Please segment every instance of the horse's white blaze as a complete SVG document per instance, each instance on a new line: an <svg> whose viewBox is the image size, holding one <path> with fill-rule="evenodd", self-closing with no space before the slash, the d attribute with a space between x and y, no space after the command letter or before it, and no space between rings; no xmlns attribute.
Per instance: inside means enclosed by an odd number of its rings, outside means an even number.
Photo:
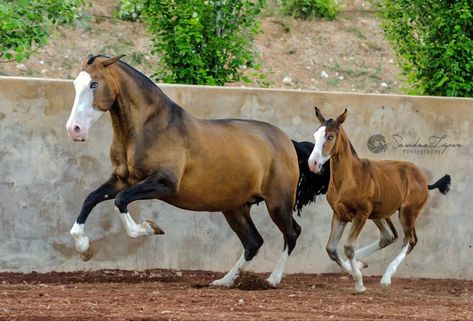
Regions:
<svg viewBox="0 0 473 321"><path fill-rule="evenodd" d="M131 238L135 238L141 236L145 236L154 235L155 233L154 229L152 228L148 222L145 222L140 225L136 224L132 217L131 216L128 212L122 214L116 206L115 209L119 215L123 225L127 233Z"/></svg>
<svg viewBox="0 0 473 321"><path fill-rule="evenodd" d="M216 280L211 283L211 285L216 286L220 286L231 287L234 283L235 281L238 277L242 269L247 266L250 261L246 261L244 251L241 256L235 264L230 270L223 278Z"/></svg>
<svg viewBox="0 0 473 321"><path fill-rule="evenodd" d="M66 124L66 127L70 136L75 140L86 140L89 128L93 125L92 124L104 113L96 109L92 106L94 95L94 89L90 88L91 78L87 72L81 71L74 81L75 97L70 116Z"/></svg>
<svg viewBox="0 0 473 321"><path fill-rule="evenodd" d="M316 172L320 172L323 164L329 160L331 155L323 155L323 148L326 141L325 135L326 127L322 125L314 134L315 143L314 148L308 160L308 165L311 171Z"/></svg>
<svg viewBox="0 0 473 321"><path fill-rule="evenodd" d="M88 237L84 236L84 224L78 224L76 221L70 231L71 236L74 238L77 251L82 252L86 252L89 248L89 241Z"/></svg>
<svg viewBox="0 0 473 321"><path fill-rule="evenodd" d="M275 287L280 283L284 270L285 263L287 259L289 256L288 250L288 246L286 246L286 247L282 253L273 271L269 277L268 276L267 282L271 285Z"/></svg>
<svg viewBox="0 0 473 321"><path fill-rule="evenodd" d="M391 278L392 276L396 271L401 262L403 261L407 254L409 248L409 244L405 245L407 246L404 246L398 256L390 263L385 272L381 280L381 284L384 286L389 286L391 283Z"/></svg>

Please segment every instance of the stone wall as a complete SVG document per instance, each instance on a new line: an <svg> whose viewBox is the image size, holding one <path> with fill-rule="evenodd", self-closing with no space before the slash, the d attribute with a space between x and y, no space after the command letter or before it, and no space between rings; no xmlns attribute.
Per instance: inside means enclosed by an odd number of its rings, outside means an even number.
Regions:
<svg viewBox="0 0 473 321"><path fill-rule="evenodd" d="M108 156L112 128L107 114L93 126L87 143L73 143L67 135L65 125L73 102L74 90L70 81L0 77L0 271L65 271L106 268L137 269L157 268L227 270L241 254L241 245L220 213L197 213L181 210L158 201L139 201L130 206L132 216L139 221L152 217L167 233L163 236L133 239L127 237L110 201L97 206L87 221L86 231L96 252L92 261L83 262L79 259L69 232L86 195L108 177L111 167ZM276 124L295 140L310 140L318 124L313 113L313 106L317 105L327 117L336 117L347 105L350 113L344 126L359 156L377 159L399 159L415 161L431 183L448 172L452 177L452 191L445 197L437 191L430 192L429 200L417 223L418 245L400 267L397 275L415 277L460 278L473 279L472 259L473 255L473 160L473 100L424 97L276 90L163 85L163 91L194 115L207 118L248 118L261 120ZM340 270L328 257L325 251L331 217L331 211L324 197L319 197L316 205L309 206L297 220L304 230L287 265L287 272L323 273ZM252 210L254 221L266 242L249 268L258 271L271 271L282 249L283 238L268 216L263 204ZM366 274L382 274L389 261L399 252L402 240L398 240L395 244L369 258ZM357 245L364 245L377 239L379 235L373 223L368 222ZM401 231L398 219L394 218L396 227Z"/></svg>

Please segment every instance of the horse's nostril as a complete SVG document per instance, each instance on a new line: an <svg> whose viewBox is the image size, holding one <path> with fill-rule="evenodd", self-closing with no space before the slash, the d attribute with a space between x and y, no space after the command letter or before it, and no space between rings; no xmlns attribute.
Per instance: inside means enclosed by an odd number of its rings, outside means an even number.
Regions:
<svg viewBox="0 0 473 321"><path fill-rule="evenodd" d="M76 125L75 127L74 125L74 132L79 133L80 131L80 127Z"/></svg>

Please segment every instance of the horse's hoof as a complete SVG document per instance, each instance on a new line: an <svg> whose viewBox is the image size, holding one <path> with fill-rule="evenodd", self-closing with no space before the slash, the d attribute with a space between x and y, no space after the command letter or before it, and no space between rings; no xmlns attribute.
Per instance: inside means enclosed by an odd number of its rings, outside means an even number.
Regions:
<svg viewBox="0 0 473 321"><path fill-rule="evenodd" d="M272 288L277 288L280 282L280 280L274 280L270 277L266 279L267 284Z"/></svg>
<svg viewBox="0 0 473 321"><path fill-rule="evenodd" d="M388 288L389 288L391 284L391 280L390 279L386 279L383 277L380 282L380 283L382 287L387 289Z"/></svg>
<svg viewBox="0 0 473 321"><path fill-rule="evenodd" d="M157 224L150 220L146 220L146 224L147 222L149 226L153 231L153 235L154 234L162 235L166 233L157 225Z"/></svg>
<svg viewBox="0 0 473 321"><path fill-rule="evenodd" d="M366 262L359 260L357 262L359 268L362 269L367 268L368 266L368 264Z"/></svg>
<svg viewBox="0 0 473 321"><path fill-rule="evenodd" d="M214 281L210 283L210 286L226 287L229 288L233 286L235 281L227 280L224 278L221 279L215 280Z"/></svg>
<svg viewBox="0 0 473 321"><path fill-rule="evenodd" d="M359 286L361 287L355 287L356 293L358 294L362 294L366 292L366 288L363 286Z"/></svg>
<svg viewBox="0 0 473 321"><path fill-rule="evenodd" d="M85 262L90 260L93 256L93 251L92 247L89 246L87 250L84 252L80 252L80 258Z"/></svg>

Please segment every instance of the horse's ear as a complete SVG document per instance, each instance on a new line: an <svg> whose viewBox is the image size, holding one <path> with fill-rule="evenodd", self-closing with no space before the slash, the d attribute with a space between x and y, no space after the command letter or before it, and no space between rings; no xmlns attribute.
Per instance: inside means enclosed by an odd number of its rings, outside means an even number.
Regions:
<svg viewBox="0 0 473 321"><path fill-rule="evenodd" d="M335 121L336 122L338 126L342 125L342 124L345 120L347 116L347 108L345 108L344 112L340 115L339 115Z"/></svg>
<svg viewBox="0 0 473 321"><path fill-rule="evenodd" d="M101 64L105 67L106 67L118 61L123 57L126 55L118 55L120 56L116 56L114 57L108 58L101 62Z"/></svg>
<svg viewBox="0 0 473 321"><path fill-rule="evenodd" d="M315 106L314 108L315 110L315 114L317 118L321 124L324 124L326 121L324 117L318 108L318 107Z"/></svg>

